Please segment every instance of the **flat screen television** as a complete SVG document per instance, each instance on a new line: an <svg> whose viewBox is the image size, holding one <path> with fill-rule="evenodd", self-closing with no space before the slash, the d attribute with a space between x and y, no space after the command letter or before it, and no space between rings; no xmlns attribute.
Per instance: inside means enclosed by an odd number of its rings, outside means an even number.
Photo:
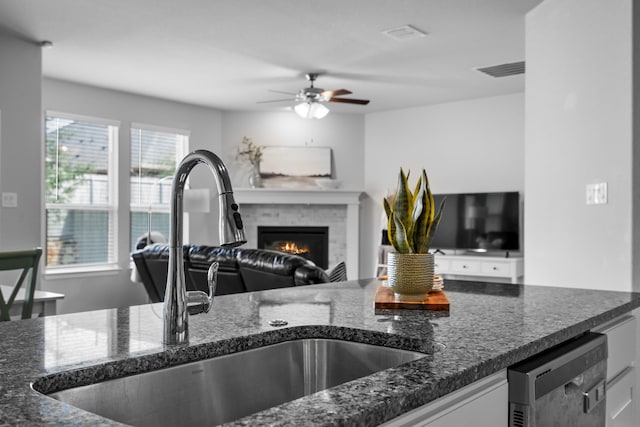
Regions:
<svg viewBox="0 0 640 427"><path fill-rule="evenodd" d="M520 250L520 196L518 192L494 192L490 193L434 194L434 198L437 208L445 195L447 199L444 212L435 235L430 246L430 251L465 250L479 252L516 251Z"/></svg>

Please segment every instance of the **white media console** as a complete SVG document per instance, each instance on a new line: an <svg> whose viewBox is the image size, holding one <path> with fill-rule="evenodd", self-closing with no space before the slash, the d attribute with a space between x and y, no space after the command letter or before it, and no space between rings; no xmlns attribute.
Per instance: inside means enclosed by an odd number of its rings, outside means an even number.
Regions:
<svg viewBox="0 0 640 427"><path fill-rule="evenodd" d="M507 279L512 283L516 284L521 282L524 276L524 261L523 257L505 257L483 256L461 255L443 255L437 254L435 257L435 272L445 277L456 278L466 278Z"/></svg>
<svg viewBox="0 0 640 427"><path fill-rule="evenodd" d="M461 254L449 255L435 254L435 272L444 278L457 279L485 279L491 281L500 281L514 283L522 283L524 276L524 258L521 256L498 256ZM378 257L378 263L376 269L376 276L379 277L386 275L386 260L388 252L392 250L391 246L380 246Z"/></svg>

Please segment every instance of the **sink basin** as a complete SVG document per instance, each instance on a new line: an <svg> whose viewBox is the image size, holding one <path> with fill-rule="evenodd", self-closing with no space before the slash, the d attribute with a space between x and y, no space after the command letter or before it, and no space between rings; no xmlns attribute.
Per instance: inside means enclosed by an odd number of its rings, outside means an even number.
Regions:
<svg viewBox="0 0 640 427"><path fill-rule="evenodd" d="M110 419L135 426L190 425L211 425L225 423L331 387L424 357L423 353L333 339L299 339L177 366L52 393L51 397Z"/></svg>

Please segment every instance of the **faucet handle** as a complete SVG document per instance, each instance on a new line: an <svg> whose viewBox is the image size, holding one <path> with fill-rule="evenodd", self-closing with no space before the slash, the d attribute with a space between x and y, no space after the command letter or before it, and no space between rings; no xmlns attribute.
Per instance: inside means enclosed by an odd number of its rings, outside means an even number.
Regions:
<svg viewBox="0 0 640 427"><path fill-rule="evenodd" d="M189 314L194 315L192 314L209 313L215 294L217 283L217 274L219 266L218 262L213 262L208 269L207 277L207 281L209 289L209 293L208 294L202 291L187 291L187 307Z"/></svg>
<svg viewBox="0 0 640 427"><path fill-rule="evenodd" d="M212 301L214 297L217 285L217 275L219 267L219 262L213 262L210 266L208 270L207 277L207 281L209 289L209 295Z"/></svg>

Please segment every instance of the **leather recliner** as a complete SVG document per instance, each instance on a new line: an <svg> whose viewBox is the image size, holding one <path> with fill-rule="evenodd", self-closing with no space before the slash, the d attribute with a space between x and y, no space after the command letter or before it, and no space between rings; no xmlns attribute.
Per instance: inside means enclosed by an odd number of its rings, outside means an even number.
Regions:
<svg viewBox="0 0 640 427"><path fill-rule="evenodd" d="M218 277L216 295L256 291L329 282L329 277L324 270L303 257L271 250L234 248L211 246L184 245L183 250L186 284L187 290L200 290L208 292L208 287L206 279L209 266L214 262L219 262ZM139 276L152 302L163 302L168 267L169 247L165 244L155 244L131 254Z"/></svg>

